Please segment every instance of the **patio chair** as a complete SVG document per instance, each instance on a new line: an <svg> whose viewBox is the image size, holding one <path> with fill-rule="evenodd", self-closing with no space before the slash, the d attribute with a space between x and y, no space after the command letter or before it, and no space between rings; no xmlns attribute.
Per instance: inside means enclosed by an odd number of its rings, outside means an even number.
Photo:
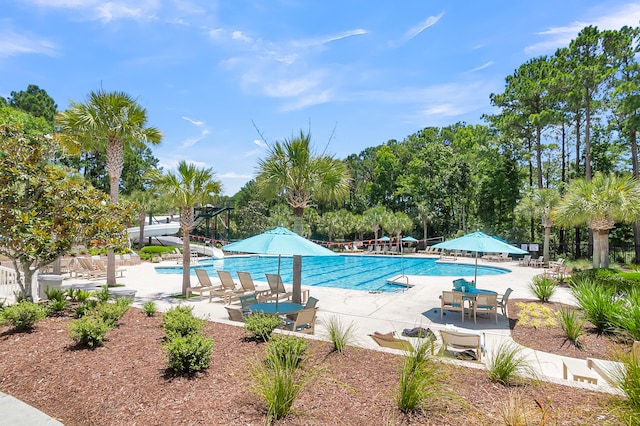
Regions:
<svg viewBox="0 0 640 426"><path fill-rule="evenodd" d="M285 321L281 328L287 330L301 333L310 334L314 334L315 328L315 322L316 318L317 308L310 309L304 309L296 314L295 320Z"/></svg>
<svg viewBox="0 0 640 426"><path fill-rule="evenodd" d="M519 259L518 264L520 266L529 266L529 265L531 261L531 255L526 255Z"/></svg>
<svg viewBox="0 0 640 426"><path fill-rule="evenodd" d="M231 321L244 322L244 316L242 310L235 307L227 306L225 306L226 311L227 309L228 316Z"/></svg>
<svg viewBox="0 0 640 426"><path fill-rule="evenodd" d="M271 290L265 289L258 290L255 285L252 278L251 274L248 272L237 272L238 277L241 285L243 289L244 289L246 293L253 293L258 300L261 301L266 298L270 291Z"/></svg>
<svg viewBox="0 0 640 426"><path fill-rule="evenodd" d="M379 346L398 350L409 351L413 350L413 347L410 341L403 339L398 338L394 336L394 332L386 333L380 333L376 331L372 334L368 334Z"/></svg>
<svg viewBox="0 0 640 426"><path fill-rule="evenodd" d="M475 352L475 357L477 361L481 361L483 349L482 346L482 336L472 333L465 333L456 331L444 330L439 330L442 340L442 348L441 350L443 353L450 348L460 351L464 351L471 350Z"/></svg>
<svg viewBox="0 0 640 426"><path fill-rule="evenodd" d="M544 256L540 256L536 259L532 259L530 263L532 267L544 267Z"/></svg>
<svg viewBox="0 0 640 426"><path fill-rule="evenodd" d="M503 261L511 261L513 260L512 257L509 256L509 253L501 253L498 258L498 260L502 262Z"/></svg>
<svg viewBox="0 0 640 426"><path fill-rule="evenodd" d="M98 269L106 275L107 273L107 265L101 260L94 260L93 262L98 268ZM124 277L124 273L127 269L123 267L117 267L115 270L115 276L118 277Z"/></svg>
<svg viewBox="0 0 640 426"><path fill-rule="evenodd" d="M489 317L492 312L495 316L496 324L498 324L497 309L498 309L497 294L490 294L481 293L477 294L473 303L473 308L474 322L476 322L476 316L478 312L483 313L489 313Z"/></svg>
<svg viewBox="0 0 640 426"><path fill-rule="evenodd" d="M510 295L513 291L513 289L509 288L508 287L503 296L500 297L497 301L498 305L501 309L504 317L508 316L507 315L507 307L508 309L507 303Z"/></svg>
<svg viewBox="0 0 640 426"><path fill-rule="evenodd" d="M465 311L462 292L454 291L443 291L441 299L441 308L440 312L442 321L445 309L449 311L457 311L461 312L462 323L464 321L464 315Z"/></svg>
<svg viewBox="0 0 640 426"><path fill-rule="evenodd" d="M187 299L189 298L191 293L198 293L200 296L200 300L202 300L203 293L209 293L209 300L210 302L213 294L219 297L225 298L226 296L224 289L220 286L214 286L210 279L206 270L204 269L194 269L195 272L200 285L193 287L188 287L186 290L186 295Z"/></svg>
<svg viewBox="0 0 640 426"><path fill-rule="evenodd" d="M285 288L280 275L278 274L265 274L270 288L270 292L267 296L268 300L272 300L277 298L280 300L290 300L292 297L292 292L287 292Z"/></svg>
<svg viewBox="0 0 640 426"><path fill-rule="evenodd" d="M318 299L313 297L309 297L307 300L305 306L304 304L304 309L311 309L316 308L318 300ZM294 320L296 315L297 314L287 314L286 317L290 320Z"/></svg>
<svg viewBox="0 0 640 426"><path fill-rule="evenodd" d="M239 296L239 298L241 305L241 311L244 316L249 315L250 313L249 307L258 303L259 303L254 292L249 294L247 294Z"/></svg>

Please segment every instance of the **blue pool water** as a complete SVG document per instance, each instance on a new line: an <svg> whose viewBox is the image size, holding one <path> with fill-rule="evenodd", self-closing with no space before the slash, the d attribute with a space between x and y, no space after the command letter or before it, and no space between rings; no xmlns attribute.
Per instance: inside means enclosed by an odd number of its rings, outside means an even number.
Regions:
<svg viewBox="0 0 640 426"><path fill-rule="evenodd" d="M402 281L397 284L386 283L388 279L402 274L409 275L467 277L474 277L474 265L445 263L436 263L436 258L417 258L394 256L366 256L302 257L302 283L306 285L370 291L392 292L403 288ZM212 278L217 276L215 271L219 269L229 271L236 278L235 272L240 271L250 272L254 280L265 281L264 273L278 273L278 257L268 256L235 256L222 259L201 260L196 267L205 268ZM292 283L292 257L282 257L280 271L284 283ZM511 272L507 269L494 267L478 266L477 275L495 275ZM182 274L182 267L158 266L155 271L164 274Z"/></svg>

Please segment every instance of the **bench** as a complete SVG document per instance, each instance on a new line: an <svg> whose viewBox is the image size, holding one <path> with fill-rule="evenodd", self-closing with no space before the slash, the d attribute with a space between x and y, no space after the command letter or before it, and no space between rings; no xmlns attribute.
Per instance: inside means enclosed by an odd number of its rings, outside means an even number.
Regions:
<svg viewBox="0 0 640 426"><path fill-rule="evenodd" d="M563 378L566 380L570 380L598 385L598 377L595 377L591 369L589 368L588 363L583 360L564 358L562 362L563 366Z"/></svg>

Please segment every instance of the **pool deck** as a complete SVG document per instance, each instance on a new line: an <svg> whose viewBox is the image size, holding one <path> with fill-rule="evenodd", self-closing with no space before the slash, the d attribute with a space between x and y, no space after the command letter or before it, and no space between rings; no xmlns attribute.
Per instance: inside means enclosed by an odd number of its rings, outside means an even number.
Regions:
<svg viewBox="0 0 640 426"><path fill-rule="evenodd" d="M394 331L399 337L403 329L419 326L432 329L438 336L438 331L448 325L475 332L484 333L486 350L490 353L504 340L511 340L508 320L499 313L497 326L493 317L479 316L476 325L471 318L462 323L460 313L446 312L444 318L440 320L440 296L443 290L451 290L454 277L409 276L410 289L395 293L373 293L362 291L310 286L302 286L303 290L309 289L311 295L319 300L318 320L316 324L316 338L326 339L324 322L331 318L337 318L344 324L353 324L355 328L355 345L367 348L394 352L394 350L381 348L367 335L376 331L383 333ZM147 301L154 301L159 311L164 311L182 302L194 307L194 314L216 321L242 327L242 323L229 321L223 302L214 300L211 304L206 296L201 302L197 297L185 302L171 296L181 292L182 274L157 274L154 266L176 265L176 261L167 261L156 264L146 263L126 267L125 278L118 278L117 282L136 290L134 305L140 307ZM520 266L515 262L485 262L479 261L479 265L495 266L511 269L509 274L478 276L477 288L493 290L502 295L509 286L514 290L510 298L535 298L528 288L531 278L545 271L540 268ZM525 348L525 355L542 379L607 392L613 391L599 377L598 386L563 380L563 357ZM564 288L558 288L552 300L567 303L576 303L572 295ZM252 276L258 287L267 287L264 277ZM63 286L88 282L81 279L65 279ZM457 258L456 263L473 263L475 259ZM466 365L481 366L477 363L470 363L462 361ZM192 285L196 285L197 279L192 275ZM98 285L105 280L92 281ZM211 276L212 281L216 281L217 277Z"/></svg>

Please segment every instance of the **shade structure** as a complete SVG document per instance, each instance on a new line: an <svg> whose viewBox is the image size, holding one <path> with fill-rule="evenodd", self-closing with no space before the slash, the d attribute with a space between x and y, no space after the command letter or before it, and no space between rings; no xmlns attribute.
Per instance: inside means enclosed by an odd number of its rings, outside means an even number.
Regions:
<svg viewBox="0 0 640 426"><path fill-rule="evenodd" d="M377 240L380 241L386 242L390 241L390 237L386 236L384 236L380 238Z"/></svg>
<svg viewBox="0 0 640 426"><path fill-rule="evenodd" d="M411 236L406 236L401 239L401 241L406 242L418 242L418 240Z"/></svg>
<svg viewBox="0 0 640 426"><path fill-rule="evenodd" d="M450 250L461 250L470 251L475 253L475 260L474 281L476 281L477 275L477 263L478 253L499 253L522 254L527 254L528 252L498 239L478 231L460 237L439 243L431 247Z"/></svg>
<svg viewBox="0 0 640 426"><path fill-rule="evenodd" d="M229 251L250 253L279 255L278 270L278 276L280 273L280 255L294 255L293 297L295 303L300 303L301 286L299 273L296 277L295 256L337 256L336 253L330 250L304 238L293 232L283 227L276 227L276 228L240 241L223 246L223 251ZM277 292L276 294L276 303L278 303Z"/></svg>

